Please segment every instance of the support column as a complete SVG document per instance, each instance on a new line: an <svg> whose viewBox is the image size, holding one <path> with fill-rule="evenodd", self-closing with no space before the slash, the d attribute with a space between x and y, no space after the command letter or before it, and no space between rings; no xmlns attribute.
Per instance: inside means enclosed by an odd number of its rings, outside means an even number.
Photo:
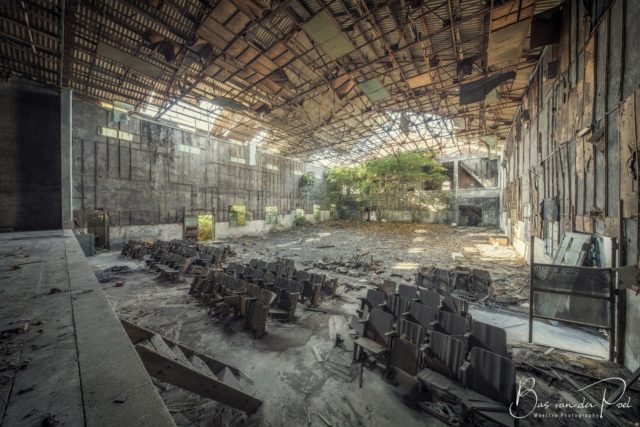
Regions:
<svg viewBox="0 0 640 427"><path fill-rule="evenodd" d="M64 87L60 91L60 98L61 106L60 110L61 154L61 209L62 227L66 229L73 228L73 211L72 170L73 166L72 155L72 89Z"/></svg>
<svg viewBox="0 0 640 427"><path fill-rule="evenodd" d="M453 160L453 191L454 195L452 203L452 207L454 211L454 223L458 226L459 218L458 197L459 173L459 160Z"/></svg>

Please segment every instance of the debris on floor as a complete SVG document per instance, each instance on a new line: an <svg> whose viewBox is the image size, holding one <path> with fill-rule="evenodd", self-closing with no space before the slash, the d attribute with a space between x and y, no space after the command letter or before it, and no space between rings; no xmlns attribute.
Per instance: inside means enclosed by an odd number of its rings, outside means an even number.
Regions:
<svg viewBox="0 0 640 427"><path fill-rule="evenodd" d="M113 282L121 279L121 275L130 273L134 270L132 270L127 266L117 265L110 267L95 273L96 277L100 283Z"/></svg>
<svg viewBox="0 0 640 427"><path fill-rule="evenodd" d="M260 408L260 421L250 415L244 422L275 425L285 417L296 425L327 425L320 416L333 425L368 425L375 419L382 423L403 425L507 423L504 410L510 391L495 381L499 378L513 378L513 384L534 377L539 398L573 401L579 397L571 383L585 386L592 380L614 377L631 378L630 373L595 359L566 352L559 343L550 348L521 341L528 290L527 272L512 248L489 242L496 231L407 224L393 225L400 237L385 232L376 224L337 224L307 227L254 239L242 238L209 246L225 256L216 261L194 241L148 242L132 261L126 287L105 289L113 308L126 319L160 333L172 342L182 342L200 353L228 356L250 376L255 397L269 403ZM227 424L241 419L236 410L159 381L161 394L178 425ZM161 261L181 268L185 262L176 255L193 261L175 280L165 280L154 265ZM629 420L636 412L621 409L615 412L618 419ZM636 382L625 395L636 402L639 386ZM262 314L254 319L250 308L259 301ZM361 249L342 251L344 240ZM532 401L525 397L520 408L526 413ZM261 340L247 339L246 327ZM465 258L451 259L451 252L462 252ZM600 396L601 389L595 386L591 396ZM520 424L529 425L536 420L524 418ZM322 259L332 266L320 269ZM271 297L260 301L259 292ZM370 404L357 397L366 395Z"/></svg>

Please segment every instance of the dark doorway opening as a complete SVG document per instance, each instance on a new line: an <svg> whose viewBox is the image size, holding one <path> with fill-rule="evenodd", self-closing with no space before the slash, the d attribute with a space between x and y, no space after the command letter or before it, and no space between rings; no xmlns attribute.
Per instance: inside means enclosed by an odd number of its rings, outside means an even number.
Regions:
<svg viewBox="0 0 640 427"><path fill-rule="evenodd" d="M465 226L477 226L481 225L482 221L482 208L475 206L463 205L459 207L459 218L458 225Z"/></svg>
<svg viewBox="0 0 640 427"><path fill-rule="evenodd" d="M93 234L95 238L95 248L109 249L109 217L107 212L97 211L91 213L88 219L87 229L89 234Z"/></svg>

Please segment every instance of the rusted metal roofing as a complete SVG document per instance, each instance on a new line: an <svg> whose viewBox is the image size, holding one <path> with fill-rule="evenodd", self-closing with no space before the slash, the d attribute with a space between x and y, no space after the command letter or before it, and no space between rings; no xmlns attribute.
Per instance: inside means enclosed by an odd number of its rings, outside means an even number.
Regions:
<svg viewBox="0 0 640 427"><path fill-rule="evenodd" d="M492 9L486 0L376 0L65 0L17 0L0 3L0 73L5 76L18 75L52 85L69 85L77 96L99 101L122 101L133 105L138 112L151 111L159 121L180 107L180 114L209 115L211 135L230 135L245 141L264 132L263 147L306 159L348 162L409 148L431 149L447 155L471 153L487 149L480 139L504 139L541 50L529 48L528 35L521 48L503 49L498 66L487 67L488 52L492 49ZM507 70L516 72L516 78L500 84L489 100L460 106L459 86ZM523 12L532 4L536 15L560 4L560 0L509 0L500 4L523 29L532 14ZM216 97L231 98L243 109L224 107L211 112L200 106ZM305 25L317 16L336 24L341 33L324 36L321 26ZM371 82L376 82L377 95L372 95ZM509 57L510 52L521 52L520 57Z"/></svg>

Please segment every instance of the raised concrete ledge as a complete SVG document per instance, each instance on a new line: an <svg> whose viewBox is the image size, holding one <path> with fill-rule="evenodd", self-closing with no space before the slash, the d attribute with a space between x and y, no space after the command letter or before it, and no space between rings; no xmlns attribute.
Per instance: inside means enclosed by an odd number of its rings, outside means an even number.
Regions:
<svg viewBox="0 0 640 427"><path fill-rule="evenodd" d="M4 426L42 425L56 423L63 425L123 425L175 426L174 422L106 298L71 230L44 231L0 234L0 330L5 332L1 343L0 372L4 381L0 382L0 424ZM26 323L30 325L27 330L15 333L8 332Z"/></svg>
<svg viewBox="0 0 640 427"><path fill-rule="evenodd" d="M174 426L175 424L116 315L109 305L104 293L73 233L69 230L64 230L65 246L74 319L76 327L77 346L83 394L84 411L87 425L137 425Z"/></svg>

